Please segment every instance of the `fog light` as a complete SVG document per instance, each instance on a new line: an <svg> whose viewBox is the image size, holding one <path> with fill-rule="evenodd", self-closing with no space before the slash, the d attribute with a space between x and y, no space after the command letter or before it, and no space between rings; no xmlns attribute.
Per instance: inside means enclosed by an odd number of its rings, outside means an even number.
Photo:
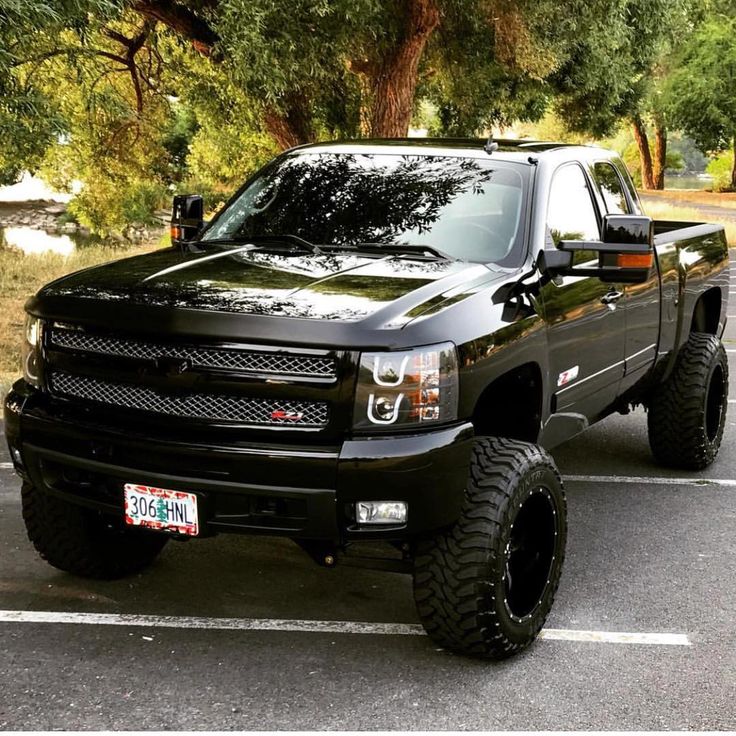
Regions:
<svg viewBox="0 0 736 736"><path fill-rule="evenodd" d="M364 524L406 524L408 507L406 503L393 501L368 501L356 503L356 517L359 523Z"/></svg>

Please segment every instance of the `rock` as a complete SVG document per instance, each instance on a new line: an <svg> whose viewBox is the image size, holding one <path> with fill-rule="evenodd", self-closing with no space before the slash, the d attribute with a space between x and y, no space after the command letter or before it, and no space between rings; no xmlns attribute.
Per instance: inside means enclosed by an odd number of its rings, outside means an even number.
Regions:
<svg viewBox="0 0 736 736"><path fill-rule="evenodd" d="M75 233L78 228L77 224L73 222L67 222L60 226L60 232L67 234Z"/></svg>

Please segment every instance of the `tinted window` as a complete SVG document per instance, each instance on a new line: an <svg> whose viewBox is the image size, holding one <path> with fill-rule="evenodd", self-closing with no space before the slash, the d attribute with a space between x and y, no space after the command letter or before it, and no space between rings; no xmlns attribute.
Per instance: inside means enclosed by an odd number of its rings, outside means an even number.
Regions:
<svg viewBox="0 0 736 736"><path fill-rule="evenodd" d="M629 208L623 189L620 178L615 168L610 163L600 163L594 164L594 172L596 181L600 189L606 208L608 214L629 214Z"/></svg>
<svg viewBox="0 0 736 736"><path fill-rule="evenodd" d="M596 214L586 179L581 168L576 165L569 165L557 170L552 181L548 206L547 225L555 246L562 240L600 240L600 232Z"/></svg>
<svg viewBox="0 0 736 736"><path fill-rule="evenodd" d="M403 243L429 245L457 257L473 261L496 262L506 259L520 240L526 167L489 160L442 156L345 153L315 153L305 152L278 159L249 184L213 223L203 236L203 240L224 239L244 240L259 235L293 234L316 244L357 245L361 243Z"/></svg>

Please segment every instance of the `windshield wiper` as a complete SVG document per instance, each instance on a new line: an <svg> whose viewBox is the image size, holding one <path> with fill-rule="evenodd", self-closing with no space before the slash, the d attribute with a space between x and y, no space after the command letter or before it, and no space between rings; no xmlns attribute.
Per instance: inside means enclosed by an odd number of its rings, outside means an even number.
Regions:
<svg viewBox="0 0 736 736"><path fill-rule="evenodd" d="M408 254L412 253L421 254L428 254L435 258L453 261L458 259L438 249L431 246L421 244L401 243L361 242L355 245L360 250L371 250L377 252L388 252L400 254Z"/></svg>
<svg viewBox="0 0 736 736"><path fill-rule="evenodd" d="M320 256L323 252L320 246L298 236L293 234L285 233L286 234L263 235L244 236L240 235L227 238L202 240L201 243L220 244L245 245L251 244L256 245L264 244L283 245L293 244Z"/></svg>

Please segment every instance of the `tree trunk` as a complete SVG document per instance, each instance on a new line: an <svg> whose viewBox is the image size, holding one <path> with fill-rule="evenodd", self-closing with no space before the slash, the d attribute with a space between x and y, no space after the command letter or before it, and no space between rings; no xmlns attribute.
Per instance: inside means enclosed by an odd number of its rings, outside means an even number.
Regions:
<svg viewBox="0 0 736 736"><path fill-rule="evenodd" d="M640 116L637 113L632 120L632 126L633 134L640 152L642 185L644 189L654 189L654 182L652 166L652 159L646 129Z"/></svg>
<svg viewBox="0 0 736 736"><path fill-rule="evenodd" d="M371 134L376 137L402 137L407 135L411 117L418 72L419 63L427 41L441 20L439 10L434 0L404 0L406 11L403 31L395 48L389 51L379 64L373 80L373 95L371 115Z"/></svg>
<svg viewBox="0 0 736 736"><path fill-rule="evenodd" d="M310 109L305 96L299 93L290 93L285 100L285 109L281 111L271 107L267 107L264 116L265 127L282 150L306 143L314 141L315 137Z"/></svg>
<svg viewBox="0 0 736 736"><path fill-rule="evenodd" d="M736 132L733 138L733 153L734 157L731 175L731 189L736 192Z"/></svg>
<svg viewBox="0 0 736 736"><path fill-rule="evenodd" d="M661 117L657 116L655 119L655 142L653 166L653 179L654 189L663 190L665 185L664 181L666 164L667 136L667 130Z"/></svg>

